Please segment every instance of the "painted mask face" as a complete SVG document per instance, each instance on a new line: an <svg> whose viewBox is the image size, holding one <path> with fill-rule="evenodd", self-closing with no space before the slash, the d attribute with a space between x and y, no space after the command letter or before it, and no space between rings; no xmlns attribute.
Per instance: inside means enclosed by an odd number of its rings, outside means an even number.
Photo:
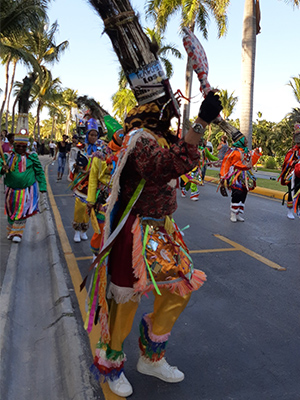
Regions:
<svg viewBox="0 0 300 400"><path fill-rule="evenodd" d="M21 143L15 143L14 146L15 151L17 154L24 155L26 151L27 147L27 144Z"/></svg>

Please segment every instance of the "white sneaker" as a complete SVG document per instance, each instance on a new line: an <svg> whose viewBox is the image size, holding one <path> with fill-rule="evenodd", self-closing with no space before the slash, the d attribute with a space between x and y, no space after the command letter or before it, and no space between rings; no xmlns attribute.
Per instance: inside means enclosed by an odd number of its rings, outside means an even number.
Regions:
<svg viewBox="0 0 300 400"><path fill-rule="evenodd" d="M18 236L13 236L12 241L16 243L17 243L21 242L21 238Z"/></svg>
<svg viewBox="0 0 300 400"><path fill-rule="evenodd" d="M287 217L290 219L295 219L295 217L292 209L288 209Z"/></svg>
<svg viewBox="0 0 300 400"><path fill-rule="evenodd" d="M81 242L81 238L80 231L76 230L75 233L74 238L74 242L78 243Z"/></svg>
<svg viewBox="0 0 300 400"><path fill-rule="evenodd" d="M163 358L157 362L153 362L149 360L142 356L140 356L137 365L137 369L140 373L156 377L166 382L172 383L181 382L184 378L184 373L180 371L177 367L169 365L165 358Z"/></svg>
<svg viewBox="0 0 300 400"><path fill-rule="evenodd" d="M191 194L190 199L190 200L194 201L198 201L199 199L199 193L193 193L195 194Z"/></svg>
<svg viewBox="0 0 300 400"><path fill-rule="evenodd" d="M187 193L185 189L182 189L181 192L181 197L185 198L186 197L186 193Z"/></svg>
<svg viewBox="0 0 300 400"><path fill-rule="evenodd" d="M236 219L238 220L236 221L244 222L244 219L241 214L237 214Z"/></svg>
<svg viewBox="0 0 300 400"><path fill-rule="evenodd" d="M87 236L86 232L81 231L80 234L81 241L82 240L88 240L88 236Z"/></svg>
<svg viewBox="0 0 300 400"><path fill-rule="evenodd" d="M110 379L107 380L110 390L117 395L121 397L127 397L129 396L133 393L133 389L131 385L127 379L124 373L122 372L119 378L114 380L110 380Z"/></svg>
<svg viewBox="0 0 300 400"><path fill-rule="evenodd" d="M231 212L230 220L233 222L237 222L237 214L233 212Z"/></svg>

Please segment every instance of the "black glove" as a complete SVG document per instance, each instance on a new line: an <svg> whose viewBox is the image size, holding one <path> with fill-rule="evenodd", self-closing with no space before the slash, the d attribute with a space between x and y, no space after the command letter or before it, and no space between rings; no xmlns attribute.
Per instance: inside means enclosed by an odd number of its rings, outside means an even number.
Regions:
<svg viewBox="0 0 300 400"><path fill-rule="evenodd" d="M222 106L218 95L211 91L210 91L202 103L200 107L200 108L198 116L203 120L209 124L210 123L218 116L220 112L223 108Z"/></svg>

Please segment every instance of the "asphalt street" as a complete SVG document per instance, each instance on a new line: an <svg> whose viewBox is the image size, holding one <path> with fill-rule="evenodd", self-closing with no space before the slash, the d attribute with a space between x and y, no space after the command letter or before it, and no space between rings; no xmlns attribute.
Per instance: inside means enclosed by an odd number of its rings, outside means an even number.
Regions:
<svg viewBox="0 0 300 400"><path fill-rule="evenodd" d="M170 364L177 365L185 374L185 380L178 384L168 384L151 377L144 376L135 371L138 358L138 324L143 313L151 311L152 296L144 296L135 318L133 329L124 346L128 360L125 367L125 372L134 389L131 399L158 400L296 400L300 398L300 362L299 358L300 338L299 308L300 304L299 288L300 274L300 219L288 220L286 216L286 208L281 205L282 201L252 194L247 197L244 223L232 223L229 219L229 208L230 198L223 198L216 190L216 185L206 183L200 190L199 202L193 202L187 197L182 199L178 191L178 209L174 216L179 228L190 227L184 230L186 243L191 251L195 266L207 273L207 281L201 289L192 295L190 303L175 325L168 343L166 356ZM50 164L48 170L50 186L53 194L52 213L55 222L58 251L67 261L61 263L64 278L71 297L73 310L78 324L82 323L79 311L81 300L76 301L72 284L74 269L79 271L80 278L85 276L91 261L89 242L74 243L72 226L74 199L68 188L66 173L61 182L55 183L57 165ZM7 243L1 228L1 265L5 264L13 246ZM73 270L67 270L69 256L73 257ZM88 336L80 331L80 339L88 341ZM41 400L34 395L34 383L31 389L31 398ZM37 371L36 381L46 371ZM92 359L90 352L86 350L87 361ZM1 277L5 276L5 268L1 267ZM105 399L117 399L106 393ZM32 229L41 231L39 227L33 224ZM71 338L77 332L67 332ZM3 211L3 193L0 198ZM58 368L58 364L53 363L52 368ZM23 307L16 300L16 307ZM57 226L57 214L61 220ZM1 216L1 227L5 221ZM88 234L93 235L90 227Z"/></svg>

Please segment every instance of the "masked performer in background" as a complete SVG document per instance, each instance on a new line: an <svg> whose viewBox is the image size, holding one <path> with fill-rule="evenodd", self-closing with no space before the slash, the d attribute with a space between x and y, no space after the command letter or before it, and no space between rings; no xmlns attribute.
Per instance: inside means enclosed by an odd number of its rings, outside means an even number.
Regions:
<svg viewBox="0 0 300 400"><path fill-rule="evenodd" d="M94 255L94 256L98 255L103 237L105 217L107 202L111 189L112 183L112 177L117 161L117 154L121 147L124 136L123 128L118 122L108 115L103 118L107 129L107 135L108 143L103 142L103 146L96 151L93 156L91 169L89 178L88 189L87 204L89 213L93 212L92 209L94 210L96 219L97 219L98 229L94 233L91 240L91 249Z"/></svg>
<svg viewBox="0 0 300 400"><path fill-rule="evenodd" d="M300 149L300 123L296 123L294 127L294 132L293 136L294 146L287 152L282 168L281 174L278 179L282 185L288 186L288 195L287 206L288 210L287 217L290 219L294 219L294 212L296 213L299 206L300 182L299 171Z"/></svg>
<svg viewBox="0 0 300 400"><path fill-rule="evenodd" d="M227 182L227 187L231 190L231 203L230 207L231 213L230 218L231 222L244 221L243 217L246 198L249 191L254 189L256 186L256 179L252 171L252 167L257 163L261 155L258 149L251 151L248 150L246 137L242 133L238 131L233 138L233 148L227 151L222 162L220 173L220 185L224 188Z"/></svg>
<svg viewBox="0 0 300 400"><path fill-rule="evenodd" d="M70 186L74 193L75 197L75 204L74 213L73 228L75 231L74 242L78 243L82 240L88 240L87 232L89 225L89 216L87 212L87 201L86 201L88 189L88 183L92 160L92 156L97 150L97 145L96 143L99 137L98 125L96 119L90 118L86 124L87 129L84 148L78 144L79 151L77 153L75 162L70 164L70 176L73 176L73 180Z"/></svg>
<svg viewBox="0 0 300 400"><path fill-rule="evenodd" d="M29 137L27 130L24 128L15 134L13 151L5 156L6 163L2 158L0 161L0 175L5 174L4 182L6 187L5 198L5 209L8 219L7 231L8 235L7 238L15 242L20 242L22 238L26 223L26 219L34 214L38 213L39 192L47 192L47 186L44 171L36 153L28 153L27 148Z"/></svg>

